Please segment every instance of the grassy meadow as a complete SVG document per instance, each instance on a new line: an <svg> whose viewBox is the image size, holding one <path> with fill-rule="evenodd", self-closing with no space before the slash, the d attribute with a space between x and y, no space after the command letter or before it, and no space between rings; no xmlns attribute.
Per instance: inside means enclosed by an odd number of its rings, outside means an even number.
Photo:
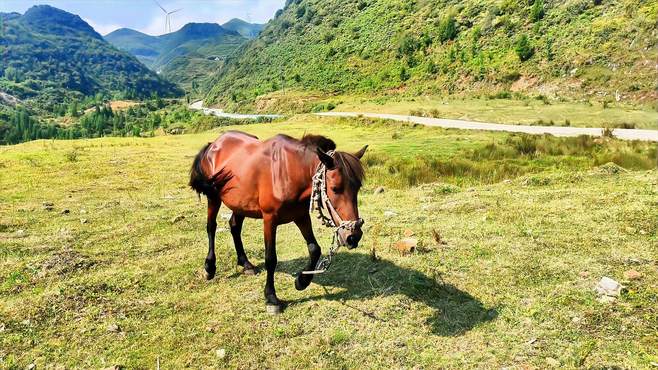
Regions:
<svg viewBox="0 0 658 370"><path fill-rule="evenodd" d="M272 123L227 127L197 134L143 138L106 138L63 141L41 140L0 148L0 368L21 369L29 365L80 368L163 368L518 368L652 368L658 361L658 187L655 144L626 142L603 138L558 138L441 129L362 119L323 118L306 115ZM267 315L263 295L265 275L240 275L227 223L228 209L221 208L217 242L217 276L211 282L204 279L203 262L206 253L205 206L187 186L189 165L200 147L227 129L239 129L266 138L280 132L300 137L304 132L326 134L337 142L340 150L355 150L370 143L365 162L368 177L359 198L366 233L359 249L339 252L331 271L317 277L306 291L296 292L292 277L307 261L306 245L294 224L278 228L277 295L291 304L281 316ZM245 248L252 262L263 265L262 222L247 219L243 232ZM627 287L613 303L600 302L592 288L605 275ZM413 232L419 246L409 255L396 250L394 243ZM330 242L330 231L316 224L316 236L325 249ZM624 273L633 268L642 276L629 281Z"/></svg>

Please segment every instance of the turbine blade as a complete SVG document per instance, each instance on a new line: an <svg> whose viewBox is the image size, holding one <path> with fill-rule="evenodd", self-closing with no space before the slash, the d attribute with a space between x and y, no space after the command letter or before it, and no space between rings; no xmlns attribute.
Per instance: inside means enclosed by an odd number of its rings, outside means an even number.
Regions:
<svg viewBox="0 0 658 370"><path fill-rule="evenodd" d="M167 12L158 1L154 0L153 0L160 9L165 13L167 13Z"/></svg>
<svg viewBox="0 0 658 370"><path fill-rule="evenodd" d="M170 15L180 11L184 9L178 9L173 11L172 11L168 13Z"/></svg>

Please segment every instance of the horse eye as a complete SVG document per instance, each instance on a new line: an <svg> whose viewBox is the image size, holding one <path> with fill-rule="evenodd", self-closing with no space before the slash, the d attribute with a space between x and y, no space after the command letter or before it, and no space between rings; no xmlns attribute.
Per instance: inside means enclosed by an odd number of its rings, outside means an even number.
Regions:
<svg viewBox="0 0 658 370"><path fill-rule="evenodd" d="M342 192L342 188L334 186L333 188L332 186L332 191L337 194L343 193Z"/></svg>

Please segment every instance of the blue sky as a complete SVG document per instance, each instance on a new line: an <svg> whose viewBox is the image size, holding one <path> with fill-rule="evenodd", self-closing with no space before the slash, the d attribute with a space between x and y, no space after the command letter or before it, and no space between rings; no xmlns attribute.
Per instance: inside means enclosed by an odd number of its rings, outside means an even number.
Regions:
<svg viewBox="0 0 658 370"><path fill-rule="evenodd" d="M165 18L163 13L153 0L43 0L39 1L27 0L0 0L0 12L17 12L22 13L30 7L39 4L47 4L62 9L80 16L99 32L104 35L118 28L125 27L132 28L153 35L164 34ZM239 18L256 23L266 23L274 14L276 10L283 7L285 0L157 0L163 7L169 11L183 8L180 12L172 15L172 30L178 29L188 22L210 22L223 23L233 18Z"/></svg>

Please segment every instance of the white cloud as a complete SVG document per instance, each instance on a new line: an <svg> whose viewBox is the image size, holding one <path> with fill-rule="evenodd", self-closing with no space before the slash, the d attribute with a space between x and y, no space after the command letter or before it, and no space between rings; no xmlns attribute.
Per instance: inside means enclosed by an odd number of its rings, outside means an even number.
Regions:
<svg viewBox="0 0 658 370"><path fill-rule="evenodd" d="M122 26L115 24L101 24L97 23L90 19L84 18L82 19L86 22L100 34L105 35L111 32L120 28L122 28Z"/></svg>

